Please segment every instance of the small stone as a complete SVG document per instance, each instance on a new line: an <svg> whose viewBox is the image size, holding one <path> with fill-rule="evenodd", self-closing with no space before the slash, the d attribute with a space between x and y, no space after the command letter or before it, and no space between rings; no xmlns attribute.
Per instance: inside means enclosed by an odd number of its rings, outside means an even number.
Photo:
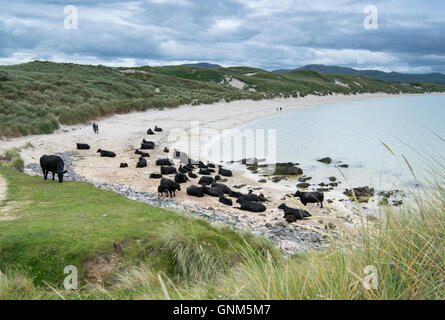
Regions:
<svg viewBox="0 0 445 320"><path fill-rule="evenodd" d="M299 183L298 185L297 183L297 188L300 188L305 189L307 188L311 185L309 183Z"/></svg>
<svg viewBox="0 0 445 320"><path fill-rule="evenodd" d="M332 163L332 159L330 157L326 157L318 160L316 161L320 162L327 164L331 164Z"/></svg>
<svg viewBox="0 0 445 320"><path fill-rule="evenodd" d="M336 227L334 223L330 222L329 222L325 225L325 229L327 230L331 230L336 229Z"/></svg>
<svg viewBox="0 0 445 320"><path fill-rule="evenodd" d="M283 227L287 227L289 225L287 221L279 221L275 223L274 226Z"/></svg>

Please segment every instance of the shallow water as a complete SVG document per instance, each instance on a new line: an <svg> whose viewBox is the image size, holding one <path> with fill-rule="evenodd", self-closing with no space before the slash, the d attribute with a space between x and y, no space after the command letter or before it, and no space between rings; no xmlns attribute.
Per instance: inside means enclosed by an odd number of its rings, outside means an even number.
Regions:
<svg viewBox="0 0 445 320"><path fill-rule="evenodd" d="M327 178L331 176L339 177L344 188L349 184L353 186L371 185L379 189L401 188L424 183L426 178L434 178L434 174L430 174L432 156L444 165L445 145L445 95L436 95L432 96L418 96L382 98L363 100L308 107L285 112L281 112L237 128L241 130L250 129L276 130L276 160L280 162L298 162L306 174L313 177L312 183L328 182ZM321 157L330 157L337 163L341 162L349 165L348 169L342 169L348 181L342 178L338 168L334 164L328 165L317 162ZM413 176L402 155L404 155L414 170L417 180ZM217 137L212 143L220 143L222 137ZM388 145L394 155L381 143ZM221 160L210 154L209 157L215 160ZM246 148L245 140L242 149Z"/></svg>

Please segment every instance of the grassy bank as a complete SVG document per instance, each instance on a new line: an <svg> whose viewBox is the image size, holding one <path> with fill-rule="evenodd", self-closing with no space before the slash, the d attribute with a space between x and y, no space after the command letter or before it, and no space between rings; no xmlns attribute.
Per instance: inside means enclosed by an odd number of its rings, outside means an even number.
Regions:
<svg viewBox="0 0 445 320"><path fill-rule="evenodd" d="M262 240L224 228L216 228L203 221L129 200L114 193L94 188L86 183L69 182L61 184L26 175L3 165L0 174L9 182L7 201L0 204L0 299L46 298L53 299L169 299L441 299L445 298L444 266L445 258L445 200L444 177L439 175L432 193L414 195L418 201L415 205L403 207L397 214L388 208L384 219L363 230L359 238L334 243L325 253L312 252L286 257ZM78 266L80 274L80 288L76 291L63 290L63 270L66 265ZM377 287L369 291L363 284L366 266L371 266L376 273Z"/></svg>
<svg viewBox="0 0 445 320"><path fill-rule="evenodd" d="M98 189L86 183L45 181L40 177L32 177L12 169L0 166L0 174L8 181L8 195L6 203L0 204L0 269L3 273L0 283L0 298L32 298L42 293L52 296L49 286L61 291L63 280L66 276L63 272L66 265L75 265L79 271L79 280L82 286L79 292L84 298L90 296L89 283L111 284L117 273L139 264L144 264L156 273L164 275L174 282L183 283L200 279L206 275L211 276L218 270L232 267L242 260L238 248L244 246L245 240L255 248L255 254L262 255L266 251L275 252L270 245L249 235L243 235L226 228L216 228L201 220L189 218L180 214L132 201L115 193ZM124 297L132 297L133 293L126 289ZM29 287L25 291L12 289L23 286Z"/></svg>
<svg viewBox="0 0 445 320"><path fill-rule="evenodd" d="M277 97L296 97L310 94L325 95L336 93L348 94L384 92L395 94L400 93L423 93L435 91L445 91L445 85L421 83L404 84L387 82L368 78L339 75L325 75L312 71L304 70L294 71L284 74L278 74L255 68L243 67L208 69L190 66L150 67L133 68L130 73L127 68L117 68L36 61L31 63L9 66L0 66L0 137L10 137L33 134L51 133L62 124L67 125L81 123L100 117L119 113L176 107L185 104L198 104L247 99L256 100ZM228 82L232 77L245 83L245 87L241 89L233 88Z"/></svg>

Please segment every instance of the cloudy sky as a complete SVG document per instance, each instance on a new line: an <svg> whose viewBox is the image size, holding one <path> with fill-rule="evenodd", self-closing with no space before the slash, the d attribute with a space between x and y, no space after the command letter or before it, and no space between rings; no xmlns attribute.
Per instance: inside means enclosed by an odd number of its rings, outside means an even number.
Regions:
<svg viewBox="0 0 445 320"><path fill-rule="evenodd" d="M117 66L161 65L203 61L218 63L225 66L244 65L268 69L293 68L308 64L319 64L348 66L363 69L373 68L388 71L413 72L445 72L445 0L439 0L335 0L156 0L124 1L116 0L100 1L86 0L76 1L46 0L42 1L0 0L0 64L13 64L36 60L45 60ZM374 5L378 10L378 29L365 28L364 21L369 14L363 11L369 5ZM77 7L77 29L73 28L72 11L63 11L68 4Z"/></svg>

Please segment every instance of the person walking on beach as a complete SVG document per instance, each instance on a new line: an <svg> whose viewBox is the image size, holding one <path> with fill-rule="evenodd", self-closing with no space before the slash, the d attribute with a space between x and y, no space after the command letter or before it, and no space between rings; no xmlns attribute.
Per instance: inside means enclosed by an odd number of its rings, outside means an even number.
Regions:
<svg viewBox="0 0 445 320"><path fill-rule="evenodd" d="M96 134L100 133L99 132L98 124L97 124L94 122L93 121L93 125L92 125L94 133Z"/></svg>

